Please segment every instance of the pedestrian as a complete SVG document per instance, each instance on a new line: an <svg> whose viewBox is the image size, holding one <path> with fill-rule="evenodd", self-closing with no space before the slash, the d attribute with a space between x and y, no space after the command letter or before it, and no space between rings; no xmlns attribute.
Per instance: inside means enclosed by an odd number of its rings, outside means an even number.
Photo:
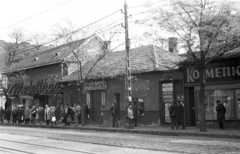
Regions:
<svg viewBox="0 0 240 154"><path fill-rule="evenodd" d="M85 102L84 104L84 117L86 125L88 122L90 111L89 113L89 108L86 104Z"/></svg>
<svg viewBox="0 0 240 154"><path fill-rule="evenodd" d="M56 119L56 124L57 126L60 122L61 118L61 109L59 103L56 107L55 111Z"/></svg>
<svg viewBox="0 0 240 154"><path fill-rule="evenodd" d="M132 106L130 104L127 110L128 116L129 125L130 124L132 123L134 118Z"/></svg>
<svg viewBox="0 0 240 154"><path fill-rule="evenodd" d="M118 109L116 104L115 101L112 105L111 109L112 117L112 127L118 127Z"/></svg>
<svg viewBox="0 0 240 154"><path fill-rule="evenodd" d="M180 100L178 101L177 102L178 110L177 114L178 112L177 119L177 130L181 124L183 130L184 128L185 130L184 117L184 107Z"/></svg>
<svg viewBox="0 0 240 154"><path fill-rule="evenodd" d="M12 113L13 120L13 124L16 124L17 122L17 109L18 108L14 107Z"/></svg>
<svg viewBox="0 0 240 154"><path fill-rule="evenodd" d="M23 118L23 111L20 106L19 108L18 106L17 112L17 116L18 124L22 124Z"/></svg>
<svg viewBox="0 0 240 154"><path fill-rule="evenodd" d="M32 124L35 125L36 125L36 121L37 113L36 106L34 105L31 110L32 120Z"/></svg>
<svg viewBox="0 0 240 154"><path fill-rule="evenodd" d="M51 123L51 127L53 124L56 125L56 117L55 110L55 106L51 106L49 114Z"/></svg>
<svg viewBox="0 0 240 154"><path fill-rule="evenodd" d="M70 108L66 103L64 112L65 122L65 126L70 126L71 120L71 116L73 112L71 108Z"/></svg>
<svg viewBox="0 0 240 154"><path fill-rule="evenodd" d="M2 107L0 107L0 122L3 123L4 115L4 111Z"/></svg>
<svg viewBox="0 0 240 154"><path fill-rule="evenodd" d="M178 108L175 101L173 101L171 105L169 107L169 113L171 121L171 129L174 130L175 126L177 129L177 125L176 120L177 116Z"/></svg>
<svg viewBox="0 0 240 154"><path fill-rule="evenodd" d="M219 101L218 99L216 108L217 114L217 119L219 126L219 127L221 130L224 129L223 121L224 122L225 121L225 117L226 109L223 104L222 104L220 100Z"/></svg>
<svg viewBox="0 0 240 154"><path fill-rule="evenodd" d="M26 106L24 110L24 115L25 125L28 125L30 121L30 111L28 106Z"/></svg>
<svg viewBox="0 0 240 154"><path fill-rule="evenodd" d="M48 105L45 105L44 116L45 122L46 120L46 125L49 125L50 119L50 114L49 116L50 112L50 107L49 109Z"/></svg>
<svg viewBox="0 0 240 154"><path fill-rule="evenodd" d="M79 124L79 116L81 108L80 107L76 102L74 105L74 118L75 126L78 126Z"/></svg>
<svg viewBox="0 0 240 154"><path fill-rule="evenodd" d="M11 113L11 111L7 108L4 114L5 118L7 121L7 123L10 123Z"/></svg>
<svg viewBox="0 0 240 154"><path fill-rule="evenodd" d="M39 106L37 113L38 115L40 125L42 125L42 123L44 120L44 110L42 106Z"/></svg>
<svg viewBox="0 0 240 154"><path fill-rule="evenodd" d="M135 127L137 127L137 124L138 112L137 102L134 102L133 109L133 114Z"/></svg>

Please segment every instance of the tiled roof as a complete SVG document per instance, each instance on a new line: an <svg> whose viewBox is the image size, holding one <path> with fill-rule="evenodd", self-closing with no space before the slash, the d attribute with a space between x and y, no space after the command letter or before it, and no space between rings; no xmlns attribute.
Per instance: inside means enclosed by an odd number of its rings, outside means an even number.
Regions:
<svg viewBox="0 0 240 154"><path fill-rule="evenodd" d="M46 50L40 51L24 59L19 62L12 65L11 66L7 71L7 72L11 72L15 71L20 70L31 68L48 65L51 64L55 63L59 63L63 61L71 52L70 48L68 44L65 44L63 45L51 48ZM83 39L78 41L72 42L81 44L87 40L85 39Z"/></svg>
<svg viewBox="0 0 240 154"><path fill-rule="evenodd" d="M132 74L136 74L140 73L156 71L162 70L166 70L167 68L172 66L171 60L177 60L173 58L179 58L177 55L170 53L152 45L147 45L149 46L137 47L139 48L130 49L130 60L131 70ZM111 52L105 55L104 58L99 61L93 68L88 77L88 79L109 78L115 77L117 76L121 76L125 74L126 66L126 51L118 51L116 52ZM89 70L93 65L95 60L91 60L93 61L87 63L82 67L83 73L83 78L84 78ZM77 71L76 71L71 74L63 78L63 81L71 81L78 80L78 75Z"/></svg>

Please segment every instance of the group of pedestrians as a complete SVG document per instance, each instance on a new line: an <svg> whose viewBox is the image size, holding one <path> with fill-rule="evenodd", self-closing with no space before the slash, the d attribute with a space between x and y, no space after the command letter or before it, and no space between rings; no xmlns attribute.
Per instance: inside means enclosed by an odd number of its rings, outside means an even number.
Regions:
<svg viewBox="0 0 240 154"><path fill-rule="evenodd" d="M138 105L137 107L137 102L134 102L132 107L131 103L127 108L127 117L128 123L133 124L134 124L135 127L137 127L138 109L139 111ZM114 102L111 107L112 119L112 127L118 127L119 125L120 117L118 108L116 102Z"/></svg>
<svg viewBox="0 0 240 154"><path fill-rule="evenodd" d="M169 113L171 121L171 128L173 131L176 127L177 130L180 126L181 125L183 130L184 128L185 130L184 117L184 106L180 100L178 101L176 102L178 103L174 102L169 106Z"/></svg>
<svg viewBox="0 0 240 154"><path fill-rule="evenodd" d="M76 127L80 125L78 124L81 124L81 107L79 103L75 103L72 107L66 104L64 108L63 108L61 112L63 116L63 120L65 124L65 126L71 126L69 125L73 122ZM87 123L88 123L90 112L88 107L85 103L83 106L84 112L84 122Z"/></svg>

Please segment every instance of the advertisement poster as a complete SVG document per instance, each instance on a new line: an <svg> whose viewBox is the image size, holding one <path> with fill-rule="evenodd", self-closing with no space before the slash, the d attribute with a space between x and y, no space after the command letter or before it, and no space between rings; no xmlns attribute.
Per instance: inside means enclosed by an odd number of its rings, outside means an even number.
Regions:
<svg viewBox="0 0 240 154"><path fill-rule="evenodd" d="M162 86L162 90L163 102L165 105L165 122L169 122L171 121L170 118L169 111L168 109L173 100L173 84L171 83L163 83Z"/></svg>

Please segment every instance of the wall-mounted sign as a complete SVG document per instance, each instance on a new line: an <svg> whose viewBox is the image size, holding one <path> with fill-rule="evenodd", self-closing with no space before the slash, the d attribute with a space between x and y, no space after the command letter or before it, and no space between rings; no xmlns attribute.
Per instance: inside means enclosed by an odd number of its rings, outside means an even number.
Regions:
<svg viewBox="0 0 240 154"><path fill-rule="evenodd" d="M107 85L106 81L98 81L100 82L95 82L85 83L84 88L84 90L96 90L107 89Z"/></svg>
<svg viewBox="0 0 240 154"><path fill-rule="evenodd" d="M24 82L14 83L9 84L8 93L10 95L16 95L31 94L46 93L61 92L62 90L61 84L57 83L49 83L45 80L40 80L35 84L34 85L32 80L30 83L31 84L25 85Z"/></svg>
<svg viewBox="0 0 240 154"><path fill-rule="evenodd" d="M240 78L240 62L238 61L226 61L228 62L214 63L210 64L206 66L205 73L206 82L211 83L221 82L232 81L238 81ZM200 74L198 70L194 68L189 68L185 69L185 82L188 83L199 83Z"/></svg>
<svg viewBox="0 0 240 154"><path fill-rule="evenodd" d="M87 96L87 100L86 98L87 104L86 102L87 106L90 106L90 94L88 92Z"/></svg>
<svg viewBox="0 0 240 154"><path fill-rule="evenodd" d="M170 122L171 121L169 111L169 107L170 103L165 103L165 122Z"/></svg>
<svg viewBox="0 0 240 154"><path fill-rule="evenodd" d="M105 105L105 93L102 93L102 105Z"/></svg>

